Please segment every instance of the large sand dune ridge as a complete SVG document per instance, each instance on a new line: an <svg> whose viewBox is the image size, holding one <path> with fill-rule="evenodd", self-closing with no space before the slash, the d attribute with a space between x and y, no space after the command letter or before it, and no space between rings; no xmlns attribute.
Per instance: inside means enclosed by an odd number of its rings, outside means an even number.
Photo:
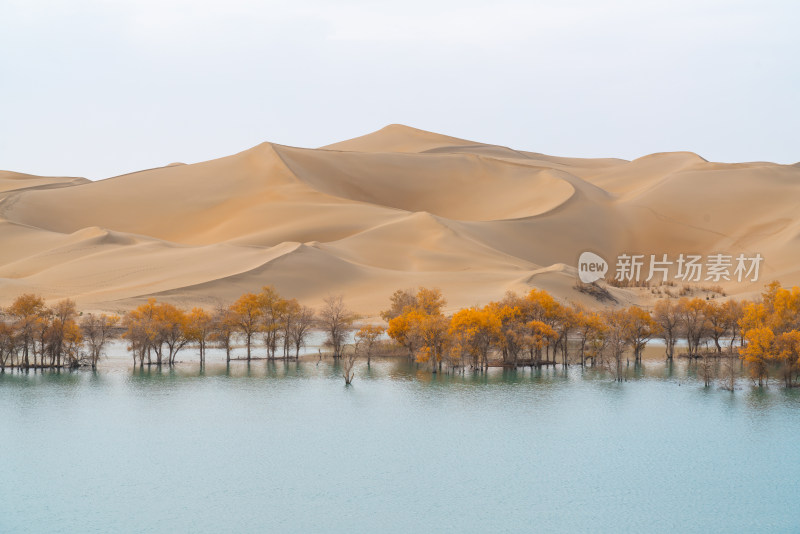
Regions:
<svg viewBox="0 0 800 534"><path fill-rule="evenodd" d="M728 294L750 296L770 279L800 284L800 167L762 162L727 164L709 162L696 154L683 152L652 154L632 161L557 157L455 138L394 124L368 135L314 150L265 143L228 157L189 165L171 165L92 182L81 178L40 177L0 171L0 306L24 292L36 292L51 300L73 297L83 309L125 310L152 295L184 305L212 306L232 301L240 294L271 283L283 294L316 306L328 294L343 293L353 308L369 316L381 309L394 289L424 285L441 287L453 307L485 303L509 290L547 289L561 299L606 305L575 289L577 258L585 249L599 253L611 262L621 253L663 254L759 253L765 258L758 283L721 282ZM641 291L611 288L620 305L647 299Z"/></svg>

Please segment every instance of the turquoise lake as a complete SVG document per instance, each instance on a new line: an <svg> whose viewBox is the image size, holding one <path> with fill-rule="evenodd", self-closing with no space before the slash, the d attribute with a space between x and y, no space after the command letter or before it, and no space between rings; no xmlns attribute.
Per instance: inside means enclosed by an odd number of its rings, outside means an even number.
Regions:
<svg viewBox="0 0 800 534"><path fill-rule="evenodd" d="M618 383L591 370L491 371L485 375L433 375L403 361L384 360L358 366L354 385L346 387L335 365L317 361L209 364L203 372L189 362L172 369L135 371L120 362L98 372L0 373L0 444L4 450L0 493L0 532L165 532L800 532L800 391L782 389L777 382L761 390L742 378L735 393L703 386L684 365L645 361L643 371L630 371L628 382Z"/></svg>

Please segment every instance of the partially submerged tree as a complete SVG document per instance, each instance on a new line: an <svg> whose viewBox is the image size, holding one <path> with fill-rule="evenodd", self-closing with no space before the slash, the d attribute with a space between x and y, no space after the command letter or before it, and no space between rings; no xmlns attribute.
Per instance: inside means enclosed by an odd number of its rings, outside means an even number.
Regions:
<svg viewBox="0 0 800 534"><path fill-rule="evenodd" d="M612 374L616 381L622 382L624 378L624 352L630 342L628 334L628 318L626 312L623 310L614 311L609 309L604 315L605 322L607 326L606 335L606 346L609 352L610 357L605 363L607 368Z"/></svg>
<svg viewBox="0 0 800 534"><path fill-rule="evenodd" d="M448 329L449 321L444 315L438 314L424 314L416 326L418 330L420 343L417 355L417 362L429 364L432 372L435 373L441 368L448 342Z"/></svg>
<svg viewBox="0 0 800 534"><path fill-rule="evenodd" d="M491 311L500 321L500 329L497 340L504 364L515 367L519 364L519 358L525 347L525 320L520 299L515 293L508 292L503 300L497 303L490 303Z"/></svg>
<svg viewBox="0 0 800 534"><path fill-rule="evenodd" d="M722 306L726 314L730 337L728 349L731 353L732 352L738 338L740 342L743 342L741 335L740 321L744 312L744 303L741 301L732 300L732 299L725 302Z"/></svg>
<svg viewBox="0 0 800 534"><path fill-rule="evenodd" d="M433 372L437 372L441 367L447 341L448 320L442 312L446 302L440 290L436 288L432 289L421 287L414 296L406 292L395 292L391 309L383 313L383 317L390 317L387 335L408 350L409 358L420 363L429 363Z"/></svg>
<svg viewBox="0 0 800 534"><path fill-rule="evenodd" d="M202 308L194 307L186 318L186 325L184 329L184 334L188 342L198 343L200 362L202 366L205 363L206 347L214 332L214 318Z"/></svg>
<svg viewBox="0 0 800 534"><path fill-rule="evenodd" d="M289 332L291 340L295 350L295 359L299 359L299 352L305 345L312 328L315 322L315 313L313 309L303 305L295 318L292 327Z"/></svg>
<svg viewBox="0 0 800 534"><path fill-rule="evenodd" d="M5 370L6 366L14 366L15 363L14 358L18 349L18 344L17 335L13 327L4 321L0 321L0 370Z"/></svg>
<svg viewBox="0 0 800 534"><path fill-rule="evenodd" d="M602 342L605 331L605 325L599 313L590 311L580 308L577 313L577 325L576 329L580 345L580 349L579 353L581 366L585 366L588 358L594 364L598 351L602 351L602 347L598 347L598 342Z"/></svg>
<svg viewBox="0 0 800 534"><path fill-rule="evenodd" d="M355 336L356 346L360 348L366 357L368 367L370 364L374 349L381 335L385 332L385 328L375 325L364 325L356 332Z"/></svg>
<svg viewBox="0 0 800 534"><path fill-rule="evenodd" d="M354 375L354 371L355 363L358 357L358 351L354 346L354 350L348 352L344 351L340 354L342 371L346 386L351 385Z"/></svg>
<svg viewBox="0 0 800 534"><path fill-rule="evenodd" d="M239 324L239 319L237 315L231 307L219 306L215 311L212 320L212 332L209 340L217 343L217 346L226 351L226 362L230 362L233 345L233 337Z"/></svg>
<svg viewBox="0 0 800 534"><path fill-rule="evenodd" d="M281 333L281 326L285 318L287 302L280 296L273 286L264 286L261 292L257 295L260 314L260 330L263 336L268 358L274 359L277 350L279 338Z"/></svg>
<svg viewBox="0 0 800 534"><path fill-rule="evenodd" d="M290 354L290 350L292 346L292 332L295 327L295 322L298 318L301 311L301 307L299 303L296 299L284 300L283 310L280 319L280 337L282 341L282 349L284 359L288 359Z"/></svg>
<svg viewBox="0 0 800 534"><path fill-rule="evenodd" d="M768 326L749 330L745 337L746 341L746 345L742 351L743 358L750 368L753 378L757 380L759 386L762 386L764 381L767 377L767 367L770 357L774 352L774 345L775 337L773 332Z"/></svg>
<svg viewBox="0 0 800 534"><path fill-rule="evenodd" d="M658 331L658 326L656 322L645 309L634 306L632 306L623 312L619 319L623 321L623 335L625 343L632 348L634 357L635 363L640 363L642 353L647 343Z"/></svg>
<svg viewBox="0 0 800 534"><path fill-rule="evenodd" d="M82 317L80 325L85 339L89 349L89 361L92 369L96 369L106 344L114 337L113 330L120 320L118 316L102 314L96 315L92 313L88 313Z"/></svg>
<svg viewBox="0 0 800 534"><path fill-rule="evenodd" d="M698 367L698 373L700 377L704 382L704 387L709 387L711 383L714 378L714 364L711 358L706 354L701 357Z"/></svg>
<svg viewBox="0 0 800 534"><path fill-rule="evenodd" d="M785 386L790 388L793 384L793 380L797 375L800 370L800 331L796 330L782 333L775 338L775 345L774 349L776 353L775 359L780 363Z"/></svg>
<svg viewBox="0 0 800 534"><path fill-rule="evenodd" d="M469 308L463 309L454 314L450 322L449 334L453 339L453 349L459 357L466 355L470 358L473 368L488 369L490 349L498 343L501 334L502 322L489 306L484 308Z"/></svg>
<svg viewBox="0 0 800 534"><path fill-rule="evenodd" d="M261 300L258 295L251 293L247 293L239 297L236 302L232 305L231 310L233 312L238 330L243 334L245 340L247 360L251 361L251 352L253 336L261 329L261 318L263 313L261 304Z"/></svg>
<svg viewBox="0 0 800 534"><path fill-rule="evenodd" d="M416 357L416 352L419 348L421 343L421 333L418 326L424 318L423 314L415 308L410 308L401 314L391 319L388 324L387 335L408 351L409 359L413 361Z"/></svg>
<svg viewBox="0 0 800 534"><path fill-rule="evenodd" d="M534 319L526 323L527 333L524 338L526 343L531 360L531 366L541 367L542 363L542 351L547 349L558 339L559 335L557 331L549 324L543 321Z"/></svg>
<svg viewBox="0 0 800 534"><path fill-rule="evenodd" d="M753 302L744 306L739 323L745 346L739 351L753 378L759 385L763 385L768 378L770 364L780 364L785 385L790 388L793 384L792 377L797 373L800 351L800 288L783 289L776 281L767 285L759 302Z"/></svg>
<svg viewBox="0 0 800 534"><path fill-rule="evenodd" d="M39 296L31 294L23 294L15 299L6 311L14 322L13 325L18 337L22 351L21 362L22 366L26 367L30 367L30 355L34 354L34 366L35 364L35 355L36 351L35 346L36 335L41 326L42 321L46 314L46 309L44 299Z"/></svg>
<svg viewBox="0 0 800 534"><path fill-rule="evenodd" d="M156 315L158 336L156 341L167 346L168 364L174 364L178 352L191 341L187 334L188 318L184 311L169 303L162 303L158 306ZM161 354L161 347L157 350Z"/></svg>
<svg viewBox="0 0 800 534"><path fill-rule="evenodd" d="M122 336L127 342L127 350L131 352L135 366L138 358L139 365L143 367L146 356L150 365L151 361L151 353L152 347L155 337L153 311L155 303L155 299L150 299L147 304L143 304L125 314L122 320L122 324L125 329Z"/></svg>
<svg viewBox="0 0 800 534"><path fill-rule="evenodd" d="M68 360L70 366L76 366L78 357L74 346L76 342L79 344L80 331L75 322L77 315L76 303L68 298L57 303L49 312L49 322L40 326L46 341L42 343L42 364L43 366L45 353L50 354L50 366L61 367L63 357Z"/></svg>
<svg viewBox="0 0 800 534"><path fill-rule="evenodd" d="M654 321L659 325L658 335L664 340L665 344L666 360L672 360L674 356L674 348L679 334L680 316L677 304L670 300L660 300L656 302L654 309Z"/></svg>
<svg viewBox="0 0 800 534"><path fill-rule="evenodd" d="M322 308L319 315L319 322L321 327L327 335L325 343L333 352L334 359L339 359L342 355L343 348L353 324L357 320L358 316L346 307L341 295L325 297Z"/></svg>
<svg viewBox="0 0 800 534"><path fill-rule="evenodd" d="M128 349L134 354L134 362L138 355L140 366L144 364L145 356L151 365L151 352L156 355L156 365L162 365L166 354L166 363L171 365L175 363L176 354L190 341L187 335L188 319L186 313L178 307L168 303L159 303L152 297L147 303L143 304L126 314L123 320L123 325L126 329L122 336L128 340Z"/></svg>
<svg viewBox="0 0 800 534"><path fill-rule="evenodd" d="M738 373L737 370L737 362L739 362L739 357L732 352L730 352L723 360L720 371L721 385L722 389L728 390L732 392L735 390L736 381Z"/></svg>
<svg viewBox="0 0 800 534"><path fill-rule="evenodd" d="M677 304L677 309L680 322L684 335L687 341L687 345L688 357L693 358L698 357L699 346L708 333L707 320L706 314L707 310L707 306L704 300L697 298L689 299L684 297L679 300Z"/></svg>

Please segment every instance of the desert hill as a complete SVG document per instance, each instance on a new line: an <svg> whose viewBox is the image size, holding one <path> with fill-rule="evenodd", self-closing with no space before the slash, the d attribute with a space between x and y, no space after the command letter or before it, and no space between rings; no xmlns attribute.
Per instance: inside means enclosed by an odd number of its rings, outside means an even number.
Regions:
<svg viewBox="0 0 800 534"><path fill-rule="evenodd" d="M93 182L84 179L39 177L0 171L0 306L23 292L37 292L52 300L71 296L85 309L122 310L152 295L186 305L213 306L270 283L283 294L314 305L330 293L343 293L352 307L368 315L380 310L394 289L422 285L441 287L454 308L500 298L506 290L546 289L563 299L573 299L597 306L606 304L575 290L577 258L585 249L599 253L612 264L619 253L665 254L759 253L765 258L758 283L722 282L728 294L749 295L771 279L800 284L800 167L761 162L733 164L714 163L687 152L654 154L634 160L563 158L460 139L394 124L371 134L313 150L265 143L231 156L194 164L174 164ZM610 288L620 305L648 298L644 291Z"/></svg>

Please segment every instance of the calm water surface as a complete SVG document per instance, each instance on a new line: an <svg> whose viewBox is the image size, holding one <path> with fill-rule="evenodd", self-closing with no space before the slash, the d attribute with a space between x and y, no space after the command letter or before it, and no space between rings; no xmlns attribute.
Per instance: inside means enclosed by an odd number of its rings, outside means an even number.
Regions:
<svg viewBox="0 0 800 534"><path fill-rule="evenodd" d="M4 453L0 499L0 532L661 532L800 532L800 393L773 386L760 391L743 380L735 393L704 387L683 366L646 361L644 372L630 372L630 381L619 384L587 370L492 371L486 376L432 376L403 362L382 361L359 367L354 385L348 389L331 363L268 363L209 365L203 373L189 362L172 370L134 372L121 362L97 373L0 374L0 440Z"/></svg>

